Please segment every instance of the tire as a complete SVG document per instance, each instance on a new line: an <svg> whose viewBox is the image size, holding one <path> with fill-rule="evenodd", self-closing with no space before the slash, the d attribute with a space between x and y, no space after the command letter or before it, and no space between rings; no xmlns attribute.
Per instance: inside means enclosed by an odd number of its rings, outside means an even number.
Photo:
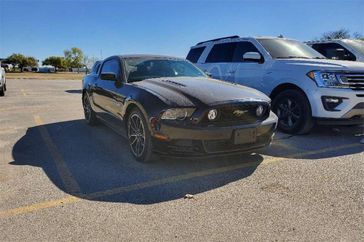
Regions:
<svg viewBox="0 0 364 242"><path fill-rule="evenodd" d="M83 106L85 119L88 125L89 125L93 126L97 124L97 118L95 113L92 109L91 104L89 98L89 96L85 93L83 96Z"/></svg>
<svg viewBox="0 0 364 242"><path fill-rule="evenodd" d="M151 135L145 118L141 111L137 108L134 108L128 116L127 121L127 135L131 153L137 161L142 162L150 162L152 157L153 145Z"/></svg>
<svg viewBox="0 0 364 242"><path fill-rule="evenodd" d="M298 90L291 89L283 91L277 95L274 99L272 104L273 110L277 115L279 119L278 124L278 129L285 133L294 134L304 134L309 133L313 126L312 114L310 104L307 98L303 92Z"/></svg>
<svg viewBox="0 0 364 242"><path fill-rule="evenodd" d="M6 85L3 85L0 90L0 96L4 96L5 94L5 89L6 91L5 86Z"/></svg>

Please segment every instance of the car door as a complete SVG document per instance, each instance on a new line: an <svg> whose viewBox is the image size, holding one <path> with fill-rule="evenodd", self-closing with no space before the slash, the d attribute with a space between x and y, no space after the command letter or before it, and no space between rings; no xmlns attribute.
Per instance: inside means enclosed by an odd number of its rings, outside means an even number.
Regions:
<svg viewBox="0 0 364 242"><path fill-rule="evenodd" d="M205 61L205 63L202 69L210 73L212 77L217 79L224 80L229 82L233 82L234 78L234 74L232 68L231 70L231 65L236 44L237 43L226 42L228 43L223 43L215 44L212 48Z"/></svg>
<svg viewBox="0 0 364 242"><path fill-rule="evenodd" d="M265 68L264 58L260 51L258 50L252 42L248 41L241 41L236 43L236 46L233 57L233 61L231 64L231 70L230 70L233 74L233 82L236 83L254 88L262 91L264 85L263 81L263 77ZM244 59L244 54L249 52L258 52L261 56L261 60Z"/></svg>
<svg viewBox="0 0 364 242"><path fill-rule="evenodd" d="M114 126L120 126L119 124L121 120L120 115L122 108L124 102L125 96L122 92L123 84L123 78L121 64L120 59L116 57L104 61L104 62L101 68L100 74L96 83L96 87L94 88L94 92L93 96L95 105L99 107L98 116L105 121ZM115 74L117 80L103 80L100 76L104 73L111 73Z"/></svg>

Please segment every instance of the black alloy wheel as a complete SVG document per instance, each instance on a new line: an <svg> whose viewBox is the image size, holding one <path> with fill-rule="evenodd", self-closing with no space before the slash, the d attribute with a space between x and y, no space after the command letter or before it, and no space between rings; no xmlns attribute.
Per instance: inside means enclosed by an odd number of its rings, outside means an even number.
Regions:
<svg viewBox="0 0 364 242"><path fill-rule="evenodd" d="M139 109L135 108L128 117L127 124L127 132L129 144L131 152L135 159L142 162L146 162L150 161L152 153L152 145L151 136L144 116Z"/></svg>
<svg viewBox="0 0 364 242"><path fill-rule="evenodd" d="M97 119L96 115L92 109L89 98L87 94L84 94L83 97L83 104L84 114L86 122L90 125L95 125L97 123Z"/></svg>
<svg viewBox="0 0 364 242"><path fill-rule="evenodd" d="M295 90L287 90L280 93L274 98L273 103L273 110L277 115L279 119L278 128L282 131L286 133L295 134L304 134L309 132L313 126L311 110L310 105L305 95L301 91Z"/></svg>

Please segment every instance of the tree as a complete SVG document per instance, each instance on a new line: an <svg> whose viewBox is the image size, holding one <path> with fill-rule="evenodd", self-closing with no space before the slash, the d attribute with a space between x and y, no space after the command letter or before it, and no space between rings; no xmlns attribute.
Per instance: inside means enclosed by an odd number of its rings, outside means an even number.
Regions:
<svg viewBox="0 0 364 242"><path fill-rule="evenodd" d="M33 57L26 57L25 66L29 66L33 67L38 66L38 60Z"/></svg>
<svg viewBox="0 0 364 242"><path fill-rule="evenodd" d="M30 66L38 66L37 60L33 57L27 57L23 55L18 53L19 54L13 54L8 57L7 57L6 61L9 63L13 64L14 66L18 66L18 69L19 67L21 71L23 71L23 67Z"/></svg>
<svg viewBox="0 0 364 242"><path fill-rule="evenodd" d="M74 47L69 50L65 50L64 52L65 58L66 64L67 62L68 67L75 68L79 68L83 66L84 55L82 50L80 48Z"/></svg>
<svg viewBox="0 0 364 242"><path fill-rule="evenodd" d="M63 69L67 68L66 62L64 57L54 56L49 56L51 57L47 57L42 63L44 65L50 65L55 67L57 72L57 69Z"/></svg>
<svg viewBox="0 0 364 242"><path fill-rule="evenodd" d="M341 39L346 39L350 38L350 34L349 30L343 28L336 31L333 31L327 32L322 35L321 40Z"/></svg>

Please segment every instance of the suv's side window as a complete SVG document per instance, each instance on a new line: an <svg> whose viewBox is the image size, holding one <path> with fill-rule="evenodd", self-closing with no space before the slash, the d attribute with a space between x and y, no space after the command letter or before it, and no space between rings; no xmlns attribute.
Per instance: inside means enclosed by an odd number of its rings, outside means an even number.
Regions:
<svg viewBox="0 0 364 242"><path fill-rule="evenodd" d="M102 66L101 73L114 73L116 75L117 79L120 79L121 75L121 70L119 62L117 59L109 59L111 60L107 60Z"/></svg>
<svg viewBox="0 0 364 242"><path fill-rule="evenodd" d="M312 47L313 48L317 51L319 52L326 57L330 59L343 60L350 60L355 61L356 59L355 55L354 55L344 47L341 45L337 43L324 43L322 44L313 44Z"/></svg>
<svg viewBox="0 0 364 242"><path fill-rule="evenodd" d="M256 52L260 53L256 47L251 42L243 41L241 42L237 42L237 43L233 58L233 62L244 62L243 57L245 53L250 52Z"/></svg>
<svg viewBox="0 0 364 242"><path fill-rule="evenodd" d="M207 63L226 62L232 62L233 60L234 53L235 49L237 43L235 42L231 43L229 43L215 44L211 50L205 62Z"/></svg>
<svg viewBox="0 0 364 242"><path fill-rule="evenodd" d="M194 48L190 50L186 58L188 60L193 63L197 63L197 62L205 48L206 47L197 47L199 48Z"/></svg>

